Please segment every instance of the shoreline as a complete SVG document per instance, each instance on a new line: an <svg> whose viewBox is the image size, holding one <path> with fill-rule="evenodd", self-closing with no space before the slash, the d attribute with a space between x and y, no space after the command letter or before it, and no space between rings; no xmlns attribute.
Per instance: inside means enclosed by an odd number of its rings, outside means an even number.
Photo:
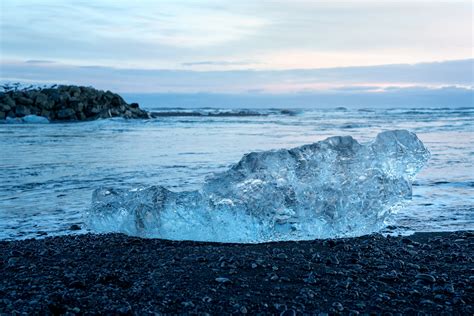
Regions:
<svg viewBox="0 0 474 316"><path fill-rule="evenodd" d="M152 239L143 239L117 234L96 235L92 234L63 236L13 241L0 241L0 314L11 314L15 312L65 314L105 313L110 314L180 313L229 313L246 314L265 313L291 315L303 313L339 313L344 314L396 312L413 313L420 311L432 314L474 314L474 231L453 232L419 233L408 236L394 237L377 234L353 238L252 244L230 244Z"/></svg>

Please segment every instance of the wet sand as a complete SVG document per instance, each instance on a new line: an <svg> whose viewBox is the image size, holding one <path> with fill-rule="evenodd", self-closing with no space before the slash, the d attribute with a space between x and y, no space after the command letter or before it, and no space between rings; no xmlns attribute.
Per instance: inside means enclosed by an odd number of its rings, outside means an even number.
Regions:
<svg viewBox="0 0 474 316"><path fill-rule="evenodd" d="M0 314L24 313L33 314L131 314L142 315L152 313L268 314L289 315L315 313L341 314L376 313L413 313L474 315L474 231L449 233L420 233L406 237L387 237L376 235L347 239L268 243L264 244L227 244L140 239L119 234L66 236L34 240L0 241Z"/></svg>

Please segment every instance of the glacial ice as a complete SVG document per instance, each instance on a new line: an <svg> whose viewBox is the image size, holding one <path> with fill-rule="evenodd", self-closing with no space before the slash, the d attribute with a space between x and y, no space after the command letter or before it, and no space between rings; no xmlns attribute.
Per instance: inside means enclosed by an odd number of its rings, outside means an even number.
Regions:
<svg viewBox="0 0 474 316"><path fill-rule="evenodd" d="M21 118L15 118L7 117L6 119L6 123L13 124L23 123L36 124L45 124L49 123L49 121L46 117L34 115L27 115Z"/></svg>
<svg viewBox="0 0 474 316"><path fill-rule="evenodd" d="M97 232L122 232L130 235L178 240L191 240L225 242L258 242L358 236L378 231L385 226L388 216L403 207L412 195L412 180L429 159L430 153L414 133L403 130L381 132L373 142L361 144L350 136L331 137L326 140L288 150L284 149L249 153L226 171L209 177L198 191L174 192L162 186L143 187L130 190L116 190L112 188L100 188L93 193L92 207L88 210L87 219L90 227Z"/></svg>

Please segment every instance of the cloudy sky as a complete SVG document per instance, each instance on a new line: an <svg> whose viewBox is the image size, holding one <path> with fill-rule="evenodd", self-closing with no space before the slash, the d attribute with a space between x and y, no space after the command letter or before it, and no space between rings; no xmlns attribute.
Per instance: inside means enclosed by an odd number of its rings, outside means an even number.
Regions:
<svg viewBox="0 0 474 316"><path fill-rule="evenodd" d="M471 1L438 1L418 0L377 1L241 0L199 1L187 0L125 1L115 0L107 1L1 0L0 26L1 80L37 83L71 83L88 85L124 92L289 93L318 91L363 90L378 92L396 88L442 89L448 87L473 91L473 6Z"/></svg>

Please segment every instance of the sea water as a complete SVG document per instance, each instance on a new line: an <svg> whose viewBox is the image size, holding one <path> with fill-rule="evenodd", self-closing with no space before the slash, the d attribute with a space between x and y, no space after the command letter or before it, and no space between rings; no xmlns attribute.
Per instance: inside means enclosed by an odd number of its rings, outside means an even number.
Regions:
<svg viewBox="0 0 474 316"><path fill-rule="evenodd" d="M331 136L350 135L361 142L369 141L382 131L404 128L415 133L431 152L431 159L413 183L413 199L409 205L390 217L386 232L403 233L418 231L446 231L474 229L474 108L360 109L333 109L305 109L286 111L278 109L251 110L262 116L207 116L220 110L211 109L192 110L205 115L199 116L172 116L168 112L183 112L176 109L166 109L167 116L146 120L108 119L88 122L43 124L12 122L0 124L0 239L15 239L88 232L89 228L84 224L84 214L91 204L92 191L100 187L111 187L122 189L155 185L162 185L174 191L194 190L200 187L206 177L225 170L248 152L293 147L316 142ZM73 224L83 227L80 231L70 231Z"/></svg>

